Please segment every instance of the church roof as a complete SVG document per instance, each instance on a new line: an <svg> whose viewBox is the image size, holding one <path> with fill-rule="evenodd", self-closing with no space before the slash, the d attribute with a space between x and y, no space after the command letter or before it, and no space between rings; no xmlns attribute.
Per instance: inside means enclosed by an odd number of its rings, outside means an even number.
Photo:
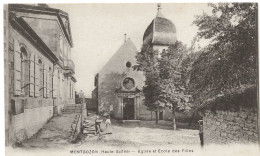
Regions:
<svg viewBox="0 0 260 156"><path fill-rule="evenodd" d="M160 8L158 8L158 12L156 17L153 19L151 23L147 28L143 36L143 40L144 44L150 43L154 44L163 45L167 45L174 44L176 41L176 29L174 24L168 19L164 17L161 13Z"/></svg>
<svg viewBox="0 0 260 156"><path fill-rule="evenodd" d="M102 74L112 72L120 72L124 71L124 68L121 67L125 67L125 65L126 61L130 61L133 65L134 64L136 63L136 59L135 56L137 51L138 51L136 47L130 38L128 38L120 47L108 61L98 73L98 74Z"/></svg>

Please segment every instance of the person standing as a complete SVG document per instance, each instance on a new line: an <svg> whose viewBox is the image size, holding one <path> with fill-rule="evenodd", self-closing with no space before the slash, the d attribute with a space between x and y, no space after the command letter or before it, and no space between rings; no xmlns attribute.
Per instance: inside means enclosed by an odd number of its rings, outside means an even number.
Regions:
<svg viewBox="0 0 260 156"><path fill-rule="evenodd" d="M201 145L202 147L204 145L203 132L203 120L200 120L198 121L199 125L199 134Z"/></svg>
<svg viewBox="0 0 260 156"><path fill-rule="evenodd" d="M107 115L107 118L105 122L106 126L106 134L112 134L112 129L111 124L110 115Z"/></svg>
<svg viewBox="0 0 260 156"><path fill-rule="evenodd" d="M101 129L100 125L102 121L102 120L99 119L100 117L98 114L95 121L95 135L99 134L100 137L101 133L100 135Z"/></svg>

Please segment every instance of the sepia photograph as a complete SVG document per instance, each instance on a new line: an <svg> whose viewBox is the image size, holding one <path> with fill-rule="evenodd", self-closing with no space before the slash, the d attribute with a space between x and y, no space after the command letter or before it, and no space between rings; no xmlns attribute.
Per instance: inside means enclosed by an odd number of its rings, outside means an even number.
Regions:
<svg viewBox="0 0 260 156"><path fill-rule="evenodd" d="M126 3L122 1L115 3L73 3L55 3L55 1L47 3L15 3L2 3L3 11L3 70L1 74L3 78L1 95L3 112L4 150L6 156L31 155L89 155L93 156L120 155L130 156L134 155L232 155L255 156L260 154L259 66L258 14L258 2L205 2L201 3L153 2Z"/></svg>

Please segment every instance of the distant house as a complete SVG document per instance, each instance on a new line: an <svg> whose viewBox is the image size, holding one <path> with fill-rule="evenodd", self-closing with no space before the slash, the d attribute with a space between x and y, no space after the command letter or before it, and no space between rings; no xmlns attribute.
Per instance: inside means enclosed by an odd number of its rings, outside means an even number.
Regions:
<svg viewBox="0 0 260 156"><path fill-rule="evenodd" d="M258 111L257 106L257 86L245 86L241 88L236 88L224 95L220 95L212 99L205 101L199 108L199 109L203 116L203 124L204 140L207 145L211 143L215 144L236 143L255 143L258 141L257 114Z"/></svg>
<svg viewBox="0 0 260 156"><path fill-rule="evenodd" d="M85 98L86 106L88 110L97 111L97 105L94 103L92 98Z"/></svg>

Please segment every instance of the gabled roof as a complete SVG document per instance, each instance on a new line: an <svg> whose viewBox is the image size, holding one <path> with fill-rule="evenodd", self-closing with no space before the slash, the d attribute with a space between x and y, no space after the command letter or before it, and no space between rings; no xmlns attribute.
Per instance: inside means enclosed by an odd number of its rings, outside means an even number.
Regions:
<svg viewBox="0 0 260 156"><path fill-rule="evenodd" d="M71 33L70 24L68 21L68 31L66 31L65 25L62 19L62 17L66 17L69 22L69 17L68 13L65 12L61 10L47 7L35 6L31 5L19 4L9 4L8 6L10 11L14 11L21 12L37 14L53 15L57 17L63 31L71 47L73 47L73 43Z"/></svg>
<svg viewBox="0 0 260 156"><path fill-rule="evenodd" d="M97 74L103 73L114 72L119 72L119 70L123 70L122 66L118 66L125 58L129 59L127 60L133 63L131 64L135 64L136 60L135 56L137 51L138 51L136 47L130 38L128 38L120 47L116 52L108 61L103 67Z"/></svg>

